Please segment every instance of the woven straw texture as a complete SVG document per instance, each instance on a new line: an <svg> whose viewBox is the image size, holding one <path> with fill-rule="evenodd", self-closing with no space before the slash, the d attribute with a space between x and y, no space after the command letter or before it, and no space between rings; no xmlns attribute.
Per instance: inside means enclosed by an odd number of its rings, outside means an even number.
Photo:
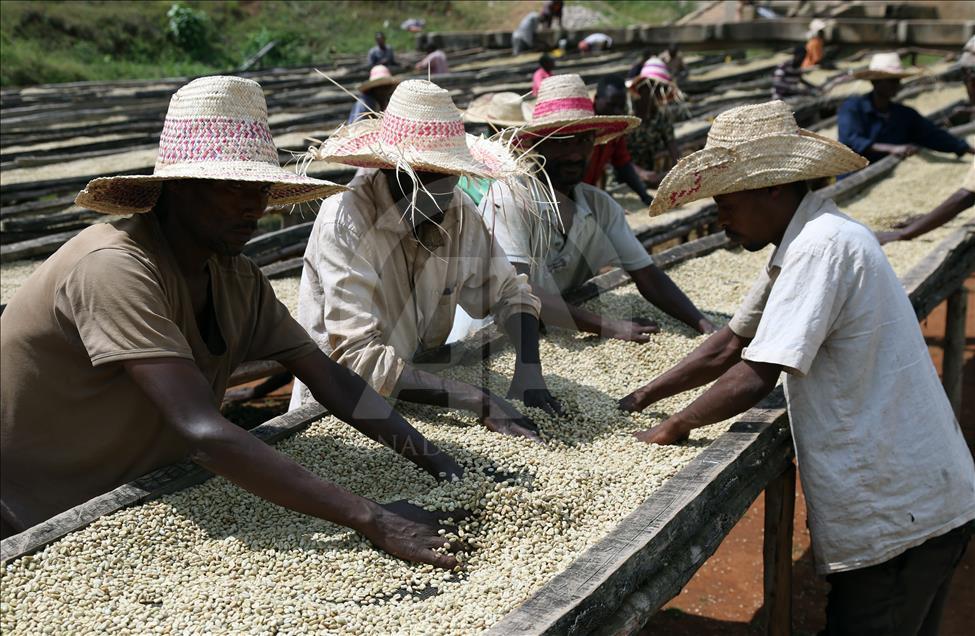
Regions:
<svg viewBox="0 0 975 636"><path fill-rule="evenodd" d="M856 79L865 80L899 79L909 77L921 73L920 69L915 68L903 69L899 54L895 52L886 52L884 53L877 53L872 56L868 68L864 70L855 71L852 76Z"/></svg>
<svg viewBox="0 0 975 636"><path fill-rule="evenodd" d="M266 104L259 84L243 78L217 76L195 79L177 91L172 98L160 138L159 149L153 175L130 175L95 178L76 197L77 205L99 212L111 214L133 214L151 210L159 196L161 181L180 179L205 179L272 183L268 206L283 206L327 197L346 188L327 181L309 178L280 168L276 149L268 126Z"/></svg>
<svg viewBox="0 0 975 636"><path fill-rule="evenodd" d="M462 116L466 122L489 124L496 126L520 126L525 124L530 116L531 109L518 94L511 92L486 93L473 100Z"/></svg>
<svg viewBox="0 0 975 636"><path fill-rule="evenodd" d="M358 92L363 93L379 86L386 85L395 85L399 84L401 80L393 75L387 66L379 64L370 69L369 79L358 86Z"/></svg>
<svg viewBox="0 0 975 636"><path fill-rule="evenodd" d="M523 173L512 153L501 143L466 134L462 117L446 90L427 80L406 80L396 88L384 113L342 127L318 147L309 150L309 158L359 167L392 168L405 165L419 171L497 179L506 179Z"/></svg>
<svg viewBox="0 0 975 636"><path fill-rule="evenodd" d="M650 208L651 215L663 213L669 209L692 201L717 195L842 174L863 168L868 164L867 160L838 142L799 128L788 105L777 100L762 104L737 107L723 113L716 118L709 133L705 148L680 160L664 179Z"/></svg>
<svg viewBox="0 0 975 636"><path fill-rule="evenodd" d="M595 116L592 100L589 96L584 82L580 76L575 74L552 75L543 81L528 126L518 131L519 135L542 137L552 135L568 135L589 131L596 131L596 144L602 144L630 131L641 123L639 118L630 116Z"/></svg>

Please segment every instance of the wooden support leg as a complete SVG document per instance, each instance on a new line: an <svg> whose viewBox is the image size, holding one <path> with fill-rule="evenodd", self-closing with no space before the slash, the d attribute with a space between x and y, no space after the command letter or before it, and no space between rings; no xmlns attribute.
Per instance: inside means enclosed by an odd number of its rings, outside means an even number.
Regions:
<svg viewBox="0 0 975 636"><path fill-rule="evenodd" d="M790 463L789 468L765 488L765 509L763 554L764 568L764 604L767 636L789 636L792 632L792 556L793 522L795 503L796 471L794 465Z"/></svg>
<svg viewBox="0 0 975 636"><path fill-rule="evenodd" d="M965 339L965 328L967 308L967 290L963 284L947 298L946 325L945 330L943 364L943 383L945 391L956 414L959 419L962 400L962 385L964 361Z"/></svg>

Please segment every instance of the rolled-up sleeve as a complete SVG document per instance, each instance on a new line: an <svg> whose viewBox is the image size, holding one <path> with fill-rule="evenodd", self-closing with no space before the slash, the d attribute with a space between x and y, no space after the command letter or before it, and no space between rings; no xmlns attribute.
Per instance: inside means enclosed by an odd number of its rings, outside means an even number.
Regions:
<svg viewBox="0 0 975 636"><path fill-rule="evenodd" d="M325 295L322 311L331 356L336 362L358 374L375 390L383 396L391 394L406 363L384 339L381 317L388 315L382 298L378 273L362 251L367 246L355 228L344 227L335 231L324 231L317 237L320 242L316 267Z"/></svg>
<svg viewBox="0 0 975 636"><path fill-rule="evenodd" d="M802 376L807 374L821 346L830 333L839 309L845 301L849 285L842 265L833 254L804 251L790 251L769 293L755 337L742 353L742 359L755 362L761 362L782 365L787 372Z"/></svg>
<svg viewBox="0 0 975 636"><path fill-rule="evenodd" d="M761 273L756 279L728 324L731 331L741 338L753 338L756 334L772 287L773 279L764 268Z"/></svg>

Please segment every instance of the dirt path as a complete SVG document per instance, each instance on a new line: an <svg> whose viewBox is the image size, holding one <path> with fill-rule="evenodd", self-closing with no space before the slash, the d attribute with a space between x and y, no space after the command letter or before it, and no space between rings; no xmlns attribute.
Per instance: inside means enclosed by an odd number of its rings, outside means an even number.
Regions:
<svg viewBox="0 0 975 636"><path fill-rule="evenodd" d="M640 635L661 634L680 636L744 635L761 633L763 501L759 498L738 523L709 561L698 571L679 596L674 599L645 626ZM814 570L806 521L805 502L800 490L797 496L795 520L793 588L794 633L801 636L815 634L824 627L827 586ZM975 621L975 606L970 602L975 596L975 549L970 548L955 574L942 625L941 636L968 636ZM968 279L969 301L967 320L963 410L961 420L970 449L975 453L975 274ZM940 374L945 307L944 302L921 325L933 359Z"/></svg>

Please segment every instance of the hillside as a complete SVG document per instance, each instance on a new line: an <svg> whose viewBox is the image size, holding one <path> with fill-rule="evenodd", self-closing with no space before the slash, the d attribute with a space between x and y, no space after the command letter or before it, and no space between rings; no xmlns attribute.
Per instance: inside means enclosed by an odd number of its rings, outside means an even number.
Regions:
<svg viewBox="0 0 975 636"><path fill-rule="evenodd" d="M139 79L203 74L234 69L273 39L279 43L263 61L264 65L329 65L337 56L366 54L376 30L385 30L390 43L399 51L412 50L414 37L398 27L403 20L413 17L427 20L427 30L488 30L513 28L525 13L542 5L537 1L346 1L310 2L286 1L186 2L147 0L136 2L26 2L10 0L0 3L0 86L92 80ZM594 26L619 26L637 23L662 23L690 11L695 3L685 0L641 1L616 2L567 2L567 21Z"/></svg>

